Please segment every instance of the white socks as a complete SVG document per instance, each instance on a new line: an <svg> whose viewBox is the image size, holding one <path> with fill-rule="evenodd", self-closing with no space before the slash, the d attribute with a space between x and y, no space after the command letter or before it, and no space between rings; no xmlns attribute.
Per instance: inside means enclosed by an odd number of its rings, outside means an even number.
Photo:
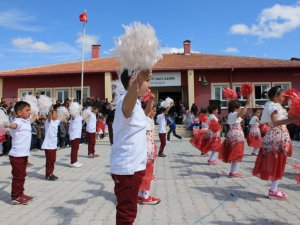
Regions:
<svg viewBox="0 0 300 225"><path fill-rule="evenodd" d="M253 152L251 153L255 154L258 154L259 150L259 148L253 148Z"/></svg>
<svg viewBox="0 0 300 225"><path fill-rule="evenodd" d="M209 159L209 160L214 161L215 161L218 155L218 152L216 151L212 151L210 156Z"/></svg>
<svg viewBox="0 0 300 225"><path fill-rule="evenodd" d="M232 174L237 173L240 163L241 162L235 162L235 161L231 163L230 173L234 173Z"/></svg>
<svg viewBox="0 0 300 225"><path fill-rule="evenodd" d="M150 192L145 190L139 190L138 196L144 198L144 199L148 199Z"/></svg>
<svg viewBox="0 0 300 225"><path fill-rule="evenodd" d="M271 185L270 190L274 192L275 191L277 191L280 180L274 180L276 181L272 181Z"/></svg>

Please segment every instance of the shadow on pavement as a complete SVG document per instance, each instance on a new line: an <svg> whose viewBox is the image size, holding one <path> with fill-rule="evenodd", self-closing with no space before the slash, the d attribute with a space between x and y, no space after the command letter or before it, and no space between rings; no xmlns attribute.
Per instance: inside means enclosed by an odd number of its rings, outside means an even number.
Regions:
<svg viewBox="0 0 300 225"><path fill-rule="evenodd" d="M64 220L58 224L63 225L67 225L71 224L72 220L78 216L79 214L75 212L75 210L70 208L62 207L52 207L49 209L53 210L55 215L60 218Z"/></svg>
<svg viewBox="0 0 300 225"><path fill-rule="evenodd" d="M231 221L233 222L227 221L229 222L225 221L218 220L216 221L210 221L209 224L216 224L229 225L233 225L237 224L242 225L247 225L251 224L264 225L272 224L281 225L290 225L290 223L278 221L279 220L274 220L263 218L256 218L254 219L250 218L242 221L241 220ZM194 223L195 225L198 224L202 224L200 223ZM205 222L204 224L206 224Z"/></svg>
<svg viewBox="0 0 300 225"><path fill-rule="evenodd" d="M86 198L76 199L68 201L65 203L77 205L81 205L85 204L91 199L97 197L102 197L106 200L110 201L114 203L116 202L114 193L113 192L109 192L105 190L105 186L103 183L97 182L90 180L86 180L87 183L98 186L99 187L95 189L85 190L83 192L91 194L91 196Z"/></svg>
<svg viewBox="0 0 300 225"><path fill-rule="evenodd" d="M261 198L267 198L267 196L262 194L256 193L251 192L242 190L242 189L246 188L242 186L230 186L225 188L223 187L191 187L198 190L204 193L213 195L216 200L221 201L228 198L228 196L232 197L228 200L232 201L235 201L239 199L244 199L250 201L256 201Z"/></svg>
<svg viewBox="0 0 300 225"><path fill-rule="evenodd" d="M4 197L5 198L1 197L0 200L1 201L5 203L10 204L11 200L11 194L8 192L3 189L5 189L11 185L11 182L5 181L0 181L0 196L6 196Z"/></svg>

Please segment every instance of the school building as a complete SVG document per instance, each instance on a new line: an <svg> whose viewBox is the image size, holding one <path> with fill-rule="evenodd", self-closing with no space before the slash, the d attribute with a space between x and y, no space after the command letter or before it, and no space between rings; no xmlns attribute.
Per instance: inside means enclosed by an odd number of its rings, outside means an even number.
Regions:
<svg viewBox="0 0 300 225"><path fill-rule="evenodd" d="M295 88L300 90L300 59L296 58L292 58L288 60L282 60L247 57L193 53L191 50L191 41L187 40L183 42L184 49L183 53L171 54L164 54L162 59L159 60L153 69L153 74L151 82L152 86L152 92L156 95L157 99L163 99L166 97L170 97L177 101L182 100L186 106L192 107L193 102L197 104L198 108L208 106L211 100L218 100L221 105L222 109L226 109L227 102L223 97L222 89L225 87L231 87L239 92L242 82L250 82L254 85L251 107L260 107L267 101L262 94L267 88L279 85L283 88ZM0 96L9 99L16 95L19 99L27 93L34 94L38 92L49 96L55 99L63 100L67 98L80 100L81 91L80 89L81 81L81 61L72 62L6 71L0 71ZM83 94L84 98L89 97L99 97L101 99L108 98L110 101L112 97L112 90L111 85L112 81L118 78L117 72L120 68L120 64L117 59L110 57L100 58L100 45L92 45L92 59L84 61L84 87Z"/></svg>

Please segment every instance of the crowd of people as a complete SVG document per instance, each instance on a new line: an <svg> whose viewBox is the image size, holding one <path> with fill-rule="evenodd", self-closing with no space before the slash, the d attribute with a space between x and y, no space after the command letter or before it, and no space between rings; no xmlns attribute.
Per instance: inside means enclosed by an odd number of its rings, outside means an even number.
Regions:
<svg viewBox="0 0 300 225"><path fill-rule="evenodd" d="M137 213L137 204L156 205L162 200L150 194L151 182L155 179L154 168L156 157L166 157L164 150L171 133L178 139L183 139L176 132L176 117L174 103L167 105L162 102L157 105L154 101L155 97L149 90L150 71L141 71L137 79L133 79L128 70L124 70L120 77L125 90L121 92L116 102L101 101L88 98L83 104L85 111L72 114L71 109L76 104L81 107L76 101L67 100L63 103L58 100L50 109L47 115L31 115L31 105L24 101L12 102L9 109L1 102L2 110L9 114L9 121L6 125L7 131L2 141L4 153L9 154L12 171L12 204L28 204L34 198L24 193L24 187L26 172L26 167L30 165L28 158L30 150L41 149L45 151L45 180L55 181L59 178L54 174L57 148L71 147L70 166L78 168L82 167L77 158L80 143L88 143L87 157L92 158L99 156L95 150L96 134L100 139L108 133L112 147L110 158L110 165L111 175L115 184L114 191L118 202L116 216L117 224L133 224ZM200 151L202 157L209 156L207 165L214 166L220 163L218 159L231 165L226 175L231 178L240 178L245 176L238 171L244 155L244 141L246 136L248 145L253 148L252 155L257 157L253 170L253 175L265 180L272 180L268 195L271 198L283 200L287 198L287 194L277 188L283 176L287 158L292 155L292 144L286 125L300 121L300 117L288 118L284 109L281 105L283 100L283 90L276 86L268 91L269 100L265 106L264 110L254 109L252 117L247 114L249 106L250 98L246 99L246 104L243 108L237 99L228 101L228 115L219 119L219 110L217 106L211 104L207 109L201 109L200 114L195 104L190 111L180 114L180 122L194 131L190 143ZM157 148L154 139L154 126L157 122L160 142L159 148ZM58 113L60 107L64 107L71 112L69 117ZM226 137L222 143L222 132ZM185 106L179 107L182 112Z"/></svg>
<svg viewBox="0 0 300 225"><path fill-rule="evenodd" d="M203 110L197 119L200 125L193 127L193 134L190 143L201 152L201 156L205 156L210 152L208 161L208 165L214 166L220 163L217 159L230 164L229 170L225 173L231 178L240 178L245 176L238 170L243 159L245 150L244 141L246 136L248 145L253 148L252 155L256 157L256 161L253 167L253 175L263 180L268 180L272 182L268 194L269 198L283 200L287 199L287 193L277 188L283 176L288 156L292 156L292 144L289 132L288 133L287 125L299 123L300 117L288 117L287 111L281 106L285 100L284 90L279 87L272 87L267 93L269 101L265 105L263 111L259 109L253 109L252 117L246 115L249 107L250 97L246 99L246 104L243 108L236 98L228 99L228 112L227 119L228 129L224 141L221 141L221 131L222 133L221 122L218 118L218 108L212 105L208 107L208 110ZM295 179L300 182L299 175Z"/></svg>

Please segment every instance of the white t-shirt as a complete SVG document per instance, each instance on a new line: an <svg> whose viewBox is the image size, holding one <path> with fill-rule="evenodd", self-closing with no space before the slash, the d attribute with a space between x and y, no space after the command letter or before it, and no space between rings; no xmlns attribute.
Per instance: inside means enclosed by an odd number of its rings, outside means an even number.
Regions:
<svg viewBox="0 0 300 225"><path fill-rule="evenodd" d="M69 129L70 140L75 140L73 139L81 138L82 128L82 118L79 114L79 116L77 116L73 119L70 120Z"/></svg>
<svg viewBox="0 0 300 225"><path fill-rule="evenodd" d="M158 127L158 133L166 133L166 124L167 122L165 118L165 115L166 114L162 113L158 115L156 121L157 122L159 126Z"/></svg>
<svg viewBox="0 0 300 225"><path fill-rule="evenodd" d="M58 127L60 123L60 120L50 120L50 123L49 120L46 120L45 125L45 138L42 145L41 149L53 150L57 149L58 137Z"/></svg>
<svg viewBox="0 0 300 225"><path fill-rule="evenodd" d="M91 112L90 116L87 121L86 131L90 133L95 133L96 131L96 114L92 112Z"/></svg>
<svg viewBox="0 0 300 225"><path fill-rule="evenodd" d="M261 121L261 123L269 123L271 125L272 123L271 118L271 114L275 111L277 111L277 119L280 120L287 119L287 113L285 109L278 103L275 103L271 101L268 101L265 105L263 111Z"/></svg>
<svg viewBox="0 0 300 225"><path fill-rule="evenodd" d="M259 125L258 119L259 120L257 116L253 116L250 121L249 124L252 125Z"/></svg>
<svg viewBox="0 0 300 225"><path fill-rule="evenodd" d="M213 119L217 121L218 121L218 118L213 114L209 114L208 118L208 122Z"/></svg>
<svg viewBox="0 0 300 225"><path fill-rule="evenodd" d="M113 137L114 141L110 157L110 168L112 174L123 175L132 175L136 172L146 169L147 151L146 126L146 117L139 100L138 99L136 103L131 116L128 118L125 117L123 113L122 106L126 92L122 91L120 96L117 102L115 114L115 118L113 124Z"/></svg>
<svg viewBox="0 0 300 225"><path fill-rule="evenodd" d="M153 118L147 117L146 116L147 119L146 130L150 130L154 131L154 125L155 127L154 122Z"/></svg>
<svg viewBox="0 0 300 225"><path fill-rule="evenodd" d="M15 157L21 157L28 156L30 155L31 137L32 139L31 126L30 121L27 120L22 118L15 118L13 123L17 124L18 125L16 129L9 129L10 134L12 138L12 146L10 152L9 150L9 155Z"/></svg>
<svg viewBox="0 0 300 225"><path fill-rule="evenodd" d="M237 117L237 112L232 112L228 114L228 123L229 125L240 124L243 119L241 117Z"/></svg>

